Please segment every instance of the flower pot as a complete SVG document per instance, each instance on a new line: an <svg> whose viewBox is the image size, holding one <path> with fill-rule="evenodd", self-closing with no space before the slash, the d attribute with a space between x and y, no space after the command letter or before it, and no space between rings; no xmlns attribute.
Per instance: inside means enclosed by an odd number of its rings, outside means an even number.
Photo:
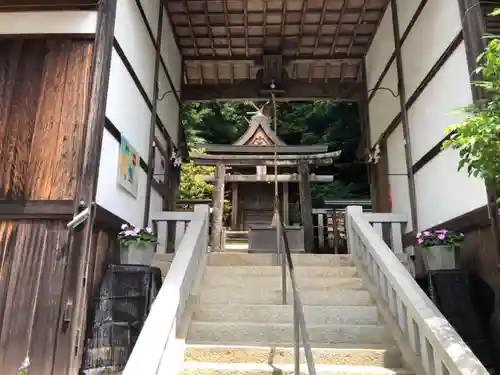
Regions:
<svg viewBox="0 0 500 375"><path fill-rule="evenodd" d="M427 271L441 270L448 269L456 269L456 248L453 246L432 246L424 248L422 252L423 256L424 263Z"/></svg>
<svg viewBox="0 0 500 375"><path fill-rule="evenodd" d="M127 246L122 246L120 250L120 263L130 265L151 265L155 252L156 245L153 243L140 243L138 244L134 244Z"/></svg>

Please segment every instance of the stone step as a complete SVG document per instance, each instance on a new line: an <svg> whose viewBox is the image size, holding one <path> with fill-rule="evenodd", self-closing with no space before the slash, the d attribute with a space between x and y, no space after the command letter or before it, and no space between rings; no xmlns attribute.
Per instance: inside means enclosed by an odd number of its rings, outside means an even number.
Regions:
<svg viewBox="0 0 500 375"><path fill-rule="evenodd" d="M253 364L251 363L239 364L195 363L189 362L184 364L183 375L273 375L277 374L284 375L294 375L294 366L291 364L284 365L264 364ZM316 365L316 373L323 375L413 375L412 371L404 369L391 369L374 366L327 365ZM301 374L309 374L305 365L301 367Z"/></svg>
<svg viewBox="0 0 500 375"><path fill-rule="evenodd" d="M214 277L229 277L233 278L247 275L256 277L263 276L281 276L281 267L277 266L207 266L205 272L205 278ZM320 278L329 277L351 277L357 275L356 267L344 266L346 267L322 266L299 266L295 268L295 274L297 278L304 277L316 277Z"/></svg>
<svg viewBox="0 0 500 375"><path fill-rule="evenodd" d="M218 266L235 265L260 265L271 266L276 264L277 259L277 255L270 253L266 254L260 253L242 253L233 252L231 253L211 253L208 258L208 265ZM309 254L292 254L292 261L295 266L352 266L352 255L346 255L314 254Z"/></svg>
<svg viewBox="0 0 500 375"><path fill-rule="evenodd" d="M234 344L243 345L248 344L253 345L284 346L293 345L293 324L271 322L267 323L233 322L212 322L192 321L187 337L187 344L220 344L229 345ZM387 328L381 325L308 325L307 329L311 345L317 344L383 344L393 342Z"/></svg>
<svg viewBox="0 0 500 375"><path fill-rule="evenodd" d="M221 306L220 304L205 304L200 306L193 316L193 320L197 321L214 322L219 322L230 321L264 323L272 322L281 323L293 323L293 309L291 305L247 305L233 304ZM379 315L377 306L309 306L303 306L305 319L307 324L318 325L341 324L356 324L373 325L379 323Z"/></svg>
<svg viewBox="0 0 500 375"><path fill-rule="evenodd" d="M229 289L222 291L219 289L206 289L202 290L199 300L201 304L220 304L222 309L224 305L232 304L263 305L282 304L282 294L281 290L254 289L249 293L242 293L237 289ZM303 305L346 306L372 306L373 302L369 292L362 290L344 290L300 290L300 297ZM288 304L292 304L292 293L290 289L288 292ZM228 280L228 286L232 281Z"/></svg>
<svg viewBox="0 0 500 375"><path fill-rule="evenodd" d="M228 283L228 277L208 277L204 279L203 289L223 288L224 290L231 289L237 289L244 293L248 289L258 289L281 290L282 280L282 275L257 277L245 275L232 280ZM352 290L357 290L365 288L362 278L354 277L331 277L325 278L311 277L307 276L298 278L297 283L298 290L321 290L325 289L337 291L341 289ZM291 279L287 274L287 286L291 288Z"/></svg>
<svg viewBox="0 0 500 375"><path fill-rule="evenodd" d="M191 345L186 348L185 355L185 362L239 363L255 363L264 364L268 363L277 364L290 364L294 363L294 350L292 347L282 348L250 346L223 346L201 345ZM384 347L379 345L353 346L344 345L340 347L322 348L312 348L314 363L319 365L324 364L349 365L364 365L396 368L402 366L402 360L399 350L395 347ZM301 349L300 357L301 363L305 364L306 362L303 349Z"/></svg>

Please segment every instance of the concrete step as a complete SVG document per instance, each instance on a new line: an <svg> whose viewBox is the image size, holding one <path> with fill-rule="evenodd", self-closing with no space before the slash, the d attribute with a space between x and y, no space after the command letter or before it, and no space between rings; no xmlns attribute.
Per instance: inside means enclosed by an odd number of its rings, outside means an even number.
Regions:
<svg viewBox="0 0 500 375"><path fill-rule="evenodd" d="M215 289L203 289L200 296L200 304L220 304L222 310L226 304L268 305L282 303L282 294L281 290L256 289L251 291L251 293L242 293L237 289L231 289L223 290L215 288ZM300 296L302 304L306 305L347 306L369 306L374 304L368 291L362 290L344 290L300 290ZM288 292L288 304L292 304L291 289ZM231 282L232 281L228 281L228 286Z"/></svg>
<svg viewBox="0 0 500 375"><path fill-rule="evenodd" d="M239 364L195 363L189 362L184 364L183 375L268 375L294 375L294 366L290 364L285 365L263 364L251 364L253 363ZM405 369L391 369L372 366L327 365L316 365L316 373L324 375L409 375L414 374L410 371ZM309 374L305 365L301 367L301 374Z"/></svg>
<svg viewBox="0 0 500 375"><path fill-rule="evenodd" d="M205 272L205 278L214 277L229 277L234 278L247 275L256 277L265 276L281 276L281 267L277 266L207 266ZM320 278L329 277L349 277L356 276L357 272L356 267L344 266L346 267L324 266L299 266L295 268L295 274L297 278L306 277L316 277Z"/></svg>
<svg viewBox="0 0 500 375"><path fill-rule="evenodd" d="M291 305L239 305L234 304L221 306L220 304L204 304L194 313L193 320L210 322L208 321L219 322L230 321L264 323L270 322L283 323L291 323L293 320L293 309ZM369 325L379 323L379 315L377 306L309 306L303 306L305 319L307 324L318 325L341 324L360 324Z"/></svg>
<svg viewBox="0 0 500 375"><path fill-rule="evenodd" d="M268 345L285 346L292 345L293 337L293 324L271 322L267 323L233 322L212 322L192 321L187 337L187 344L220 344L229 345L233 344ZM391 343L392 339L387 329L381 325L308 325L309 340L312 346L317 343L322 344L378 344Z"/></svg>
<svg viewBox="0 0 500 375"><path fill-rule="evenodd" d="M277 255L275 254L242 253L231 252L233 253L211 253L208 258L208 265L218 266L233 265L263 265L268 266L275 265L277 260ZM352 266L352 255L346 255L314 254L292 254L292 261L295 266Z"/></svg>
<svg viewBox="0 0 500 375"><path fill-rule="evenodd" d="M247 289L260 289L281 290L282 280L281 275L271 276L263 276L257 277L244 275L232 280L229 284L227 277L208 277L204 279L203 288L208 289L216 288L233 289L238 289L243 292ZM341 290L339 289L355 290L364 289L364 284L362 278L354 277L331 277L325 278L311 277L310 276L298 278L297 285L300 290L321 290L325 289L332 290ZM287 274L287 286L291 288L291 279Z"/></svg>
<svg viewBox="0 0 500 375"><path fill-rule="evenodd" d="M191 345L186 348L185 355L185 362L239 363L280 364L290 364L294 363L294 351L292 347L282 348L250 346L222 346L200 345ZM312 348L314 364L357 365L363 365L396 368L402 366L402 360L399 350L395 347L384 347L379 345L353 346L344 345L340 347L322 348ZM305 364L306 362L303 349L300 351L301 363Z"/></svg>

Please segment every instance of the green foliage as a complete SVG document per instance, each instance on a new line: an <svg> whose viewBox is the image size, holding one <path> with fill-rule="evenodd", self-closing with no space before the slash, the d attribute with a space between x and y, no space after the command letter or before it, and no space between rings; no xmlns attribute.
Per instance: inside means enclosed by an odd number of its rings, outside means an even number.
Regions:
<svg viewBox="0 0 500 375"><path fill-rule="evenodd" d="M149 227L143 229L137 228L132 225L128 224L123 224L121 228L122 229L117 236L117 238L122 246L127 247L134 244L136 245L147 244L157 244L157 236Z"/></svg>
<svg viewBox="0 0 500 375"><path fill-rule="evenodd" d="M300 145L327 144L330 150L342 150L341 166L324 167L320 170L327 174L335 174L336 182L329 184L313 184L313 201L316 206L321 206L324 199L359 198L365 198L369 196L369 190L365 165L352 162L356 160L356 150L360 134L357 109L356 105L345 103L336 103L328 101L315 101L313 102L286 102L278 103L277 110L278 134L288 145ZM246 113L256 111L251 104L243 102L212 102L208 103L186 105L183 110L182 119L189 143L202 143L231 144L241 137L248 127L247 118L251 117ZM188 171L191 176L198 174L214 174L210 172L203 171L204 167L197 171L194 167ZM208 195L198 194L190 194L188 198L211 198L211 189ZM183 179L192 181L195 177L187 177L188 170L184 170ZM188 197L187 193L180 197ZM196 189L186 189L191 192Z"/></svg>
<svg viewBox="0 0 500 375"><path fill-rule="evenodd" d="M487 95L487 99L461 109L467 114L460 123L448 127L446 131L452 134L449 140L444 143L444 148L451 147L458 150L460 159L457 170L466 169L469 175L483 179L489 184L496 186L500 191L500 66L500 39L495 38L489 42L487 50L478 57L479 66L475 73L482 75L482 81L474 82L475 85L481 87Z"/></svg>
<svg viewBox="0 0 500 375"><path fill-rule="evenodd" d="M180 199L211 199L214 186L211 184L203 180L202 175L213 175L215 172L215 167L199 165L194 164L191 160L187 163L183 163L181 166L181 174L179 192ZM200 149L191 149L191 152L203 154L205 152Z"/></svg>

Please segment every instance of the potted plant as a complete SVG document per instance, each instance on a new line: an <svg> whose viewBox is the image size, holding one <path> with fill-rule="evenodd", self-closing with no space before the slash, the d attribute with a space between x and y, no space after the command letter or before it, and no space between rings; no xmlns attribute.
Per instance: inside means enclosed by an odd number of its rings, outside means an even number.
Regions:
<svg viewBox="0 0 500 375"><path fill-rule="evenodd" d="M464 234L446 229L440 229L438 230L430 230L417 233L417 243L424 248L423 255L424 263L428 271L446 269L452 269L456 268L455 259L457 247L464 240Z"/></svg>
<svg viewBox="0 0 500 375"><path fill-rule="evenodd" d="M152 260L154 255L157 242L157 236L149 227L142 229L133 226L129 224L123 224L117 238L119 241L121 246L120 253L120 264L128 264L151 265Z"/></svg>

